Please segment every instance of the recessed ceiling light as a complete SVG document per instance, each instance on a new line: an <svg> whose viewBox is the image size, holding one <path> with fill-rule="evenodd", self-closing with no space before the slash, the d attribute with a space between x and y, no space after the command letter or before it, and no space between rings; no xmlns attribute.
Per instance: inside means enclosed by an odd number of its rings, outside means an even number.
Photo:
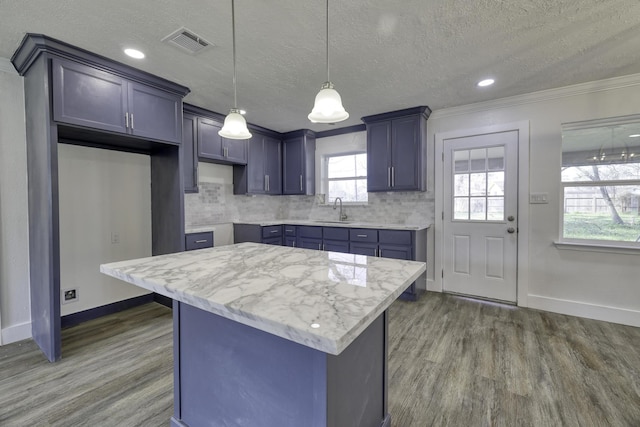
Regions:
<svg viewBox="0 0 640 427"><path fill-rule="evenodd" d="M477 83L477 86L482 87L490 86L490 85L494 84L495 80L493 79L486 79Z"/></svg>
<svg viewBox="0 0 640 427"><path fill-rule="evenodd" d="M640 137L640 134L633 134L628 136L631 138L635 138Z"/></svg>
<svg viewBox="0 0 640 427"><path fill-rule="evenodd" d="M129 56L136 59L141 59L145 57L145 54L142 52L138 50L130 48L126 48L128 49L124 49L124 53Z"/></svg>

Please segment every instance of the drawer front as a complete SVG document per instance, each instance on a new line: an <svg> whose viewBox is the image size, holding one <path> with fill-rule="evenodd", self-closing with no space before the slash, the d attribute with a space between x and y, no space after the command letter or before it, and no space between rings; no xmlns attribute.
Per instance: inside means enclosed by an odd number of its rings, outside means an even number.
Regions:
<svg viewBox="0 0 640 427"><path fill-rule="evenodd" d="M413 232L408 230L379 230L378 233L379 242L387 244L406 245L412 245L412 236Z"/></svg>
<svg viewBox="0 0 640 427"><path fill-rule="evenodd" d="M283 226L284 230L284 235L287 236L296 236L297 226L287 225L285 225Z"/></svg>
<svg viewBox="0 0 640 427"><path fill-rule="evenodd" d="M318 239L322 239L322 227L310 226L298 226L297 231L299 237L311 238Z"/></svg>
<svg viewBox="0 0 640 427"><path fill-rule="evenodd" d="M322 248L322 240L316 238L298 237L298 247L306 249L321 250Z"/></svg>
<svg viewBox="0 0 640 427"><path fill-rule="evenodd" d="M331 240L348 241L349 239L349 229L340 227L323 227L323 239L327 240Z"/></svg>
<svg viewBox="0 0 640 427"><path fill-rule="evenodd" d="M262 227L262 235L263 239L267 239L277 237L281 237L282 235L282 228L284 228L280 225L275 225L277 226L268 226Z"/></svg>
<svg viewBox="0 0 640 427"><path fill-rule="evenodd" d="M350 229L350 241L355 242L374 242L374 243L378 241L378 230L370 229Z"/></svg>
<svg viewBox="0 0 640 427"><path fill-rule="evenodd" d="M350 253L354 254L370 256L374 257L377 256L377 250L378 246L377 243L371 243L363 242L365 243L352 242L350 245Z"/></svg>
<svg viewBox="0 0 640 427"><path fill-rule="evenodd" d="M209 248L213 247L213 232L190 233L185 235L185 247L187 251L205 248Z"/></svg>

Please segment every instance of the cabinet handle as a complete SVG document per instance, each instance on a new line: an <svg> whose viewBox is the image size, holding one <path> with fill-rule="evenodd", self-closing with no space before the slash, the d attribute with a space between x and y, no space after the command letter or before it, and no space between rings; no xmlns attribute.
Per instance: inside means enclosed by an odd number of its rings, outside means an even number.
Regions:
<svg viewBox="0 0 640 427"><path fill-rule="evenodd" d="M365 238L368 236L363 234L358 234L357 237L364 238Z"/></svg>
<svg viewBox="0 0 640 427"><path fill-rule="evenodd" d="M289 229L285 229L285 232L293 232L293 230Z"/></svg>
<svg viewBox="0 0 640 427"><path fill-rule="evenodd" d="M320 242L319 245L317 246L319 246L318 250L322 250L322 245Z"/></svg>
<svg viewBox="0 0 640 427"><path fill-rule="evenodd" d="M294 241L292 241L292 247L295 247L296 246L296 242Z"/></svg>
<svg viewBox="0 0 640 427"><path fill-rule="evenodd" d="M391 169L391 187L395 187L395 167L392 166Z"/></svg>
<svg viewBox="0 0 640 427"><path fill-rule="evenodd" d="M134 129L134 118L133 113L130 113L131 127L131 129Z"/></svg>
<svg viewBox="0 0 640 427"><path fill-rule="evenodd" d="M271 230L270 233L277 233L280 231L276 230Z"/></svg>
<svg viewBox="0 0 640 427"><path fill-rule="evenodd" d="M266 175L267 185L267 191L270 191L270 176L268 175Z"/></svg>
<svg viewBox="0 0 640 427"><path fill-rule="evenodd" d="M196 240L195 243L205 243L208 241L205 239L201 240Z"/></svg>
<svg viewBox="0 0 640 427"><path fill-rule="evenodd" d="M228 147L224 147L223 150L223 155L224 157L228 157Z"/></svg>
<svg viewBox="0 0 640 427"><path fill-rule="evenodd" d="M264 177L264 189L266 193L268 190L268 180L267 182L268 177L266 174Z"/></svg>
<svg viewBox="0 0 640 427"><path fill-rule="evenodd" d="M300 178L300 191L303 191L303 177L301 173Z"/></svg>
<svg viewBox="0 0 640 427"><path fill-rule="evenodd" d="M388 186L391 187L391 167L388 167Z"/></svg>
<svg viewBox="0 0 640 427"><path fill-rule="evenodd" d="M125 112L125 127L128 128L129 128L129 113L127 112Z"/></svg>

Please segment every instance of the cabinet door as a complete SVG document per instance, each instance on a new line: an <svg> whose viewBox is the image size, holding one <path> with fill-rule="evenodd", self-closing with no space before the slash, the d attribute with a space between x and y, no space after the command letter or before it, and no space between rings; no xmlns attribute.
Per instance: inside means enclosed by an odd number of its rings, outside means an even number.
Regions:
<svg viewBox="0 0 640 427"><path fill-rule="evenodd" d="M248 159L246 169L247 193L252 194L266 194L265 167L265 163L264 140L265 136L254 132L252 137L248 142Z"/></svg>
<svg viewBox="0 0 640 427"><path fill-rule="evenodd" d="M181 143L182 133L181 129L182 119L182 102L180 97L142 84L130 82L128 86L128 108L130 121L129 123L131 134L142 137L177 143Z"/></svg>
<svg viewBox="0 0 640 427"><path fill-rule="evenodd" d="M377 251L378 245L379 244L375 243L355 242L351 241L350 244L350 253L354 254L370 256L377 256Z"/></svg>
<svg viewBox="0 0 640 427"><path fill-rule="evenodd" d="M378 191L388 191L390 188L390 168L391 164L390 160L391 138L391 121L384 121L382 122L372 123L367 125L367 191L371 192Z"/></svg>
<svg viewBox="0 0 640 427"><path fill-rule="evenodd" d="M205 248L211 248L214 246L213 237L213 232L202 232L200 233L189 233L185 235L185 250L187 251L200 249Z"/></svg>
<svg viewBox="0 0 640 427"><path fill-rule="evenodd" d="M198 158L213 160L223 160L222 137L217 133L221 129L221 125L219 122L206 118L201 117L197 119Z"/></svg>
<svg viewBox="0 0 640 427"><path fill-rule="evenodd" d="M422 162L420 144L420 116L413 116L411 117L405 117L392 120L391 155L391 165L392 169L391 186L394 191L420 190L420 169Z"/></svg>
<svg viewBox="0 0 640 427"><path fill-rule="evenodd" d="M322 250L322 239L303 237L298 237L298 247L308 249Z"/></svg>
<svg viewBox="0 0 640 427"><path fill-rule="evenodd" d="M405 260L413 260L413 252L411 246L392 245L386 244L379 244L378 252L378 256L386 258L389 258Z"/></svg>
<svg viewBox="0 0 640 427"><path fill-rule="evenodd" d="M263 244L267 244L272 245L282 246L283 240L282 236L278 237L276 237L264 239L262 241Z"/></svg>
<svg viewBox="0 0 640 427"><path fill-rule="evenodd" d="M323 240L323 250L328 251L334 252L349 253L349 243L350 242L346 241Z"/></svg>
<svg viewBox="0 0 640 427"><path fill-rule="evenodd" d="M127 129L125 117L127 100L127 83L124 79L91 67L59 59L52 59L53 118L55 121L120 133L127 133Z"/></svg>
<svg viewBox="0 0 640 427"><path fill-rule="evenodd" d="M225 160L231 163L238 164L247 164L247 152L248 140L235 140L224 138L222 138L222 146L223 156Z"/></svg>
<svg viewBox="0 0 640 427"><path fill-rule="evenodd" d="M280 140L267 136L265 136L263 140L264 148L264 167L267 183L267 194L277 195L282 193L282 171L281 142Z"/></svg>
<svg viewBox="0 0 640 427"><path fill-rule="evenodd" d="M297 238L294 236L285 236L284 239L284 246L293 247L297 247Z"/></svg>
<svg viewBox="0 0 640 427"><path fill-rule="evenodd" d="M183 169L184 191L188 193L198 192L198 177L197 175L198 161L196 153L197 118L190 114L184 114L183 119L182 161Z"/></svg>
<svg viewBox="0 0 640 427"><path fill-rule="evenodd" d="M282 142L283 182L283 194L288 195L294 195L305 194L304 187L304 139L303 136L291 139Z"/></svg>

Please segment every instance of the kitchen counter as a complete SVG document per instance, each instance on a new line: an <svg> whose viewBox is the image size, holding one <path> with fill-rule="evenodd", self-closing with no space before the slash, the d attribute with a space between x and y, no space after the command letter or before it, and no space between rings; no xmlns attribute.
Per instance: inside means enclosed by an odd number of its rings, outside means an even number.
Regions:
<svg viewBox="0 0 640 427"><path fill-rule="evenodd" d="M425 263L329 252L301 250L294 248L248 243L213 248L100 265L101 272L143 288L213 313L330 354L339 354L417 278L425 271ZM320 324L314 329L310 324Z"/></svg>
<svg viewBox="0 0 640 427"><path fill-rule="evenodd" d="M312 226L331 227L364 228L379 229L402 230L422 230L430 228L430 224L401 224L379 223L352 221L307 220L267 220L265 221L234 221L234 224L247 224L263 226L282 225L297 225Z"/></svg>
<svg viewBox="0 0 640 427"><path fill-rule="evenodd" d="M171 427L210 425L240 425L325 427L334 426L391 427L391 418L388 412L388 371L387 364L388 320L387 308L425 269L425 264L421 262L249 243L231 245L100 265L101 272L149 290L173 298L174 340L174 415L171 419Z"/></svg>

